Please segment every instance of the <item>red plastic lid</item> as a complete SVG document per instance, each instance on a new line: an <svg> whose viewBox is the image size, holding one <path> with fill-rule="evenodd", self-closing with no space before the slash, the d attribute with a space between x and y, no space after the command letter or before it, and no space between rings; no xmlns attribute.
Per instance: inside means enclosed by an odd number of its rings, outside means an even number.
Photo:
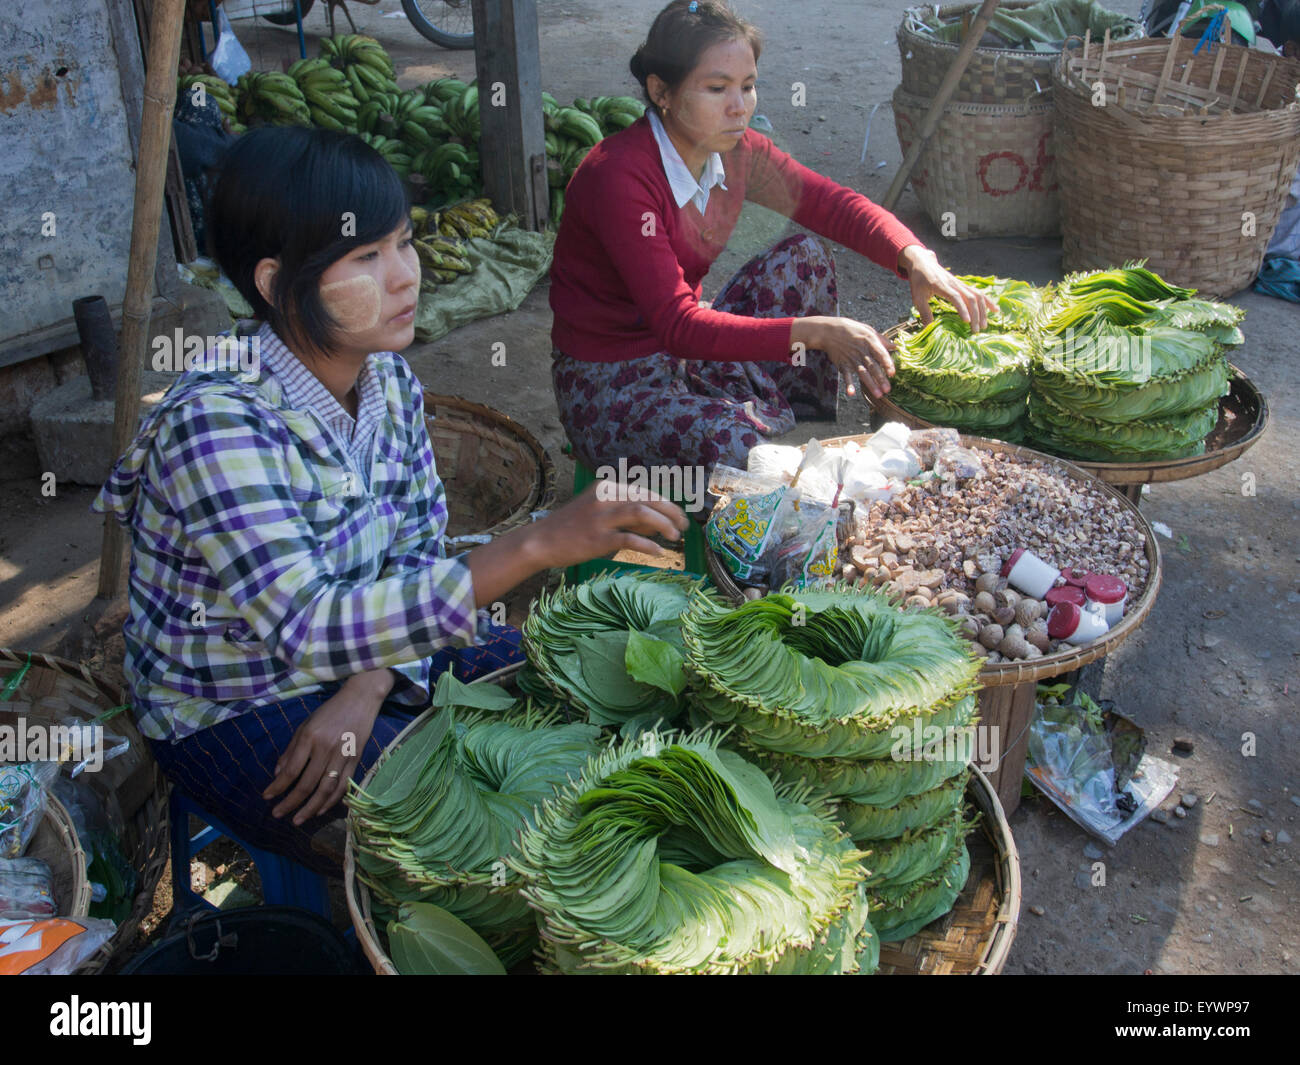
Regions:
<svg viewBox="0 0 1300 1065"><path fill-rule="evenodd" d="M1090 574L1086 572L1078 573L1069 568L1060 570L1061 575L1067 582L1070 585L1081 588L1085 587L1086 581Z"/></svg>
<svg viewBox="0 0 1300 1065"><path fill-rule="evenodd" d="M1084 590L1073 585L1068 584L1050 589L1045 596L1045 601L1051 608L1061 603L1072 603L1080 607L1084 606L1086 601Z"/></svg>
<svg viewBox="0 0 1300 1065"><path fill-rule="evenodd" d="M1048 635L1054 639L1064 639L1075 633L1081 621L1082 610L1080 606L1072 602L1063 602L1053 607L1048 617Z"/></svg>
<svg viewBox="0 0 1300 1065"><path fill-rule="evenodd" d="M1088 577L1085 586L1087 597L1095 602L1106 604L1118 603L1123 600L1127 593L1127 588L1125 582L1116 576L1103 574L1095 574Z"/></svg>
<svg viewBox="0 0 1300 1065"><path fill-rule="evenodd" d="M1021 557L1025 554L1025 548L1017 548L1012 552L1010 556L1001 568L1000 575L1004 578L1009 577L1012 570Z"/></svg>

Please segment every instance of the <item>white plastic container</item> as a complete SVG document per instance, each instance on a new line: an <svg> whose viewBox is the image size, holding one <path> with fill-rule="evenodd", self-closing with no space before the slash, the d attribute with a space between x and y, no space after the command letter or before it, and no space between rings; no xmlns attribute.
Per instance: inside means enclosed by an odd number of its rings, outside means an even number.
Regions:
<svg viewBox="0 0 1300 1065"><path fill-rule="evenodd" d="M1064 602L1054 607L1048 616L1048 633L1050 638L1062 640L1076 646L1088 644L1109 631L1109 626L1102 610L1087 608L1081 608L1074 603Z"/></svg>
<svg viewBox="0 0 1300 1065"><path fill-rule="evenodd" d="M1036 599L1043 599L1053 586L1060 575L1060 571L1024 548L1016 548L1001 568L1001 576L1007 578L1010 584L1022 592Z"/></svg>
<svg viewBox="0 0 1300 1065"><path fill-rule="evenodd" d="M1109 627L1114 627L1122 617L1126 608L1127 594L1127 587L1124 581L1116 576L1104 574L1092 574L1086 579L1085 590L1088 606L1095 606L1103 612Z"/></svg>

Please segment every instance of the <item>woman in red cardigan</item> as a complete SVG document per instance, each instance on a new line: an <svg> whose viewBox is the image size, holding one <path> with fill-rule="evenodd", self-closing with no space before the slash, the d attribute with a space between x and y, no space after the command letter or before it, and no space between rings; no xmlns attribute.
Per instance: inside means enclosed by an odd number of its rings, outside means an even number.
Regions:
<svg viewBox="0 0 1300 1065"><path fill-rule="evenodd" d="M979 330L985 327L992 301L955 279L900 221L870 200L805 168L748 126L754 111L760 35L717 0L674 0L658 16L630 64L651 105L642 119L593 148L570 180L551 273L553 380L563 424L578 456L592 468L623 459L633 466L745 465L750 447L793 428L796 412L835 417L842 374L853 396L856 380L874 397L888 391L893 368L887 341L868 325L839 316L833 259L822 242L803 234L788 237L744 266L710 306L701 300L701 280L724 248L747 198L871 259L910 283L913 302L928 321L930 297L942 296Z"/></svg>

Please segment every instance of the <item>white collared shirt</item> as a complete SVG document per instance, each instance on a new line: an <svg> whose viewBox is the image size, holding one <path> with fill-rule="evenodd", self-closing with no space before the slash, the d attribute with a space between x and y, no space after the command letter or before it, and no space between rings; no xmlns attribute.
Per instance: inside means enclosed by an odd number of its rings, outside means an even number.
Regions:
<svg viewBox="0 0 1300 1065"><path fill-rule="evenodd" d="M659 116L650 109L648 116L674 198L680 208L684 208L688 202L694 202L701 214L705 213L710 191L716 185L726 191L724 167L719 152L710 153L701 177L698 182L683 160L668 135Z"/></svg>

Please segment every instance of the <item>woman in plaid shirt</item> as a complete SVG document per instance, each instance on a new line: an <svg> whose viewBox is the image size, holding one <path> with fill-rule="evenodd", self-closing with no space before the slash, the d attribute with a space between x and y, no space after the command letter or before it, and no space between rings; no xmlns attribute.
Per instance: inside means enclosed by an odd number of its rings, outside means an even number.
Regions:
<svg viewBox="0 0 1300 1065"><path fill-rule="evenodd" d="M549 517L452 559L443 550L447 510L425 427L421 386L397 352L412 343L420 275L401 180L376 152L351 135L283 127L250 132L233 145L214 192L209 216L214 255L259 316L181 377L147 418L94 505L132 529L126 668L139 724L169 776L249 842L321 868L308 842L321 817L335 817L349 778L359 779L383 748L430 699L431 675L453 665L501 664L518 658L518 632L495 630L488 647L461 653L480 629L477 611L541 570L570 565L626 548L659 553L649 534L679 538L686 516L666 501L602 500L592 489Z"/></svg>

